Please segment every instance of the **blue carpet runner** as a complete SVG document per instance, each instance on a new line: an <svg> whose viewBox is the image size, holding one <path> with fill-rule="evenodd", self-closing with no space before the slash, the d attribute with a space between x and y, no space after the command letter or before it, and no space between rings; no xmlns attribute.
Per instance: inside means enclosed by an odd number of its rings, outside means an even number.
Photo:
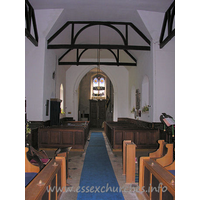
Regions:
<svg viewBox="0 0 200 200"><path fill-rule="evenodd" d="M77 200L110 200L108 199L117 200L124 200L124 198L116 178L109 158L102 133L100 132L92 132L91 135L89 144L87 149L83 167L80 182L79 189L77 197Z"/></svg>

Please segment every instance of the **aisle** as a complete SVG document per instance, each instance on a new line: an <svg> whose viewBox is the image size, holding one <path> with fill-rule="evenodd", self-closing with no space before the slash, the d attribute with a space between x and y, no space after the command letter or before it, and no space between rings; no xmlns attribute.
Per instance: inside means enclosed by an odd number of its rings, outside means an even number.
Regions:
<svg viewBox="0 0 200 200"><path fill-rule="evenodd" d="M121 191L120 190L119 185L116 178L109 158L102 133L100 132L92 132L91 135L89 144L87 149L81 176L78 195L76 200L90 200L94 199L99 200L107 199L118 200L124 200L124 198Z"/></svg>

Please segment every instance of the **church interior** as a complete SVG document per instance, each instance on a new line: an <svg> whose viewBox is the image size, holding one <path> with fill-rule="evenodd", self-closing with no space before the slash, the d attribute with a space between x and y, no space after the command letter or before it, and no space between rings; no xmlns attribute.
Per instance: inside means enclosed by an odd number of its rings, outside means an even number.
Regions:
<svg viewBox="0 0 200 200"><path fill-rule="evenodd" d="M130 199L175 200L175 195L175 0L123 0L91 1L67 0L45 0L41 1L33 0L25 0L25 7L25 199L58 199L62 200L79 199Z"/></svg>

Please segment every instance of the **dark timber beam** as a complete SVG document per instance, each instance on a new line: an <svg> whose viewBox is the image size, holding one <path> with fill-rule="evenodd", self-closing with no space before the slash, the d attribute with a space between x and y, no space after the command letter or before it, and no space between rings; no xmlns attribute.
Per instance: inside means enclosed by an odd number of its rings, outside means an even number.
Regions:
<svg viewBox="0 0 200 200"><path fill-rule="evenodd" d="M73 45L69 44L54 44L52 45L48 45L47 48L50 49L87 49L85 48L92 49L115 49L132 50L139 50L150 51L150 46L144 46L128 45L116 45L102 44L98 45L100 44L71 44Z"/></svg>
<svg viewBox="0 0 200 200"><path fill-rule="evenodd" d="M108 65L125 66L137 66L137 60L126 50L123 51L132 59L132 62L120 62L119 57L120 59L120 52L118 48L116 54L113 50L109 49L105 49L108 50L113 56L115 61L113 62L104 62L100 61L96 62L86 62L80 61L82 55L88 50L91 50L89 49L85 49L81 51L80 56L79 53L79 49L76 49L76 61L62 61L62 60L69 52L73 50L74 49L68 49L58 60L58 64L61 65L97 65L99 64L104 65Z"/></svg>
<svg viewBox="0 0 200 200"><path fill-rule="evenodd" d="M175 0L168 9L165 14L162 27L160 37L160 41L159 39L160 44L160 48L163 48L175 35L175 27L172 31L172 28L175 16ZM164 35L166 31L167 28L167 37L165 38L164 39Z"/></svg>
<svg viewBox="0 0 200 200"><path fill-rule="evenodd" d="M127 43L128 35L128 26L129 26L137 32L143 39L144 40L150 45L150 41L135 25L130 22L114 22L106 21L108 22L96 21L68 21L54 34L47 40L48 45L54 39L66 28L70 25L72 25L72 30L73 34L71 36L71 44L73 43L72 41L74 41L74 35L73 37L74 31L74 25L79 24L86 24L85 28L86 27L87 28L91 26L100 25L108 26L114 29L119 33L121 31L112 25L121 25L126 27L126 36L125 34L126 41ZM83 29L85 29L84 27Z"/></svg>
<svg viewBox="0 0 200 200"><path fill-rule="evenodd" d="M134 57L129 51L132 50L146 51L150 51L150 40L133 24L129 22L113 22L91 21L68 21L55 33L47 40L47 49L64 49L68 50L58 59L58 65L99 65L97 64L105 65L128 66L137 66L137 61ZM99 41L99 44L76 44L77 39L81 34L84 30L93 26L99 26L99 30L100 30L100 26L106 26L112 29L120 36L121 40L118 44L101 44ZM102 49L110 51L114 57L115 62L80 62L82 56L86 51L92 49ZM51 44L52 41L67 27L71 28L70 37L71 38L69 44ZM145 45L130 45L128 40L129 36L129 29L133 29L141 38L143 40L148 44ZM63 58L72 50L76 50L76 60L72 62L62 62L62 59L67 60ZM123 50L132 60L132 62L120 62L120 50ZM76 24L82 24L83 26L77 28ZM102 33L99 31L99 39ZM124 27L124 31L120 30ZM112 50L117 50L116 53ZM79 56L79 52L81 52L80 54ZM76 25L76 30L75 28Z"/></svg>
<svg viewBox="0 0 200 200"><path fill-rule="evenodd" d="M117 62L119 63L113 62L103 62L99 61L101 62L60 62L57 64L62 65L78 65L76 66L81 65L100 65L98 64L103 65L108 65L112 66L110 65L114 66L118 65L119 66L135 66L138 64L134 63L130 63L122 62L124 63Z"/></svg>
<svg viewBox="0 0 200 200"><path fill-rule="evenodd" d="M25 36L36 46L38 46L38 35L36 22L34 10L30 3L26 0L25 3L25 20L26 24L25 31ZM33 24L33 29L35 37L31 34L31 21Z"/></svg>

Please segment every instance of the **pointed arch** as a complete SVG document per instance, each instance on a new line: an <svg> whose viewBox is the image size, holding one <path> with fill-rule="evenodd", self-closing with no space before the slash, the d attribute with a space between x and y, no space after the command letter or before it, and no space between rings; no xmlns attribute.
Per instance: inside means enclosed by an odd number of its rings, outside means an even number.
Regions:
<svg viewBox="0 0 200 200"><path fill-rule="evenodd" d="M94 68L96 68L96 66L87 66L79 75L75 82L73 89L74 93L73 94L73 99L74 99L73 103L73 107L74 119L77 120L78 120L78 106L79 102L78 91L79 85L82 79L88 72ZM101 66L101 70L106 74L111 81L113 85L114 93L114 101L113 116L113 120L116 121L117 121L118 114L117 105L117 100L118 102L117 95L117 83L112 74L107 67L103 66Z"/></svg>

